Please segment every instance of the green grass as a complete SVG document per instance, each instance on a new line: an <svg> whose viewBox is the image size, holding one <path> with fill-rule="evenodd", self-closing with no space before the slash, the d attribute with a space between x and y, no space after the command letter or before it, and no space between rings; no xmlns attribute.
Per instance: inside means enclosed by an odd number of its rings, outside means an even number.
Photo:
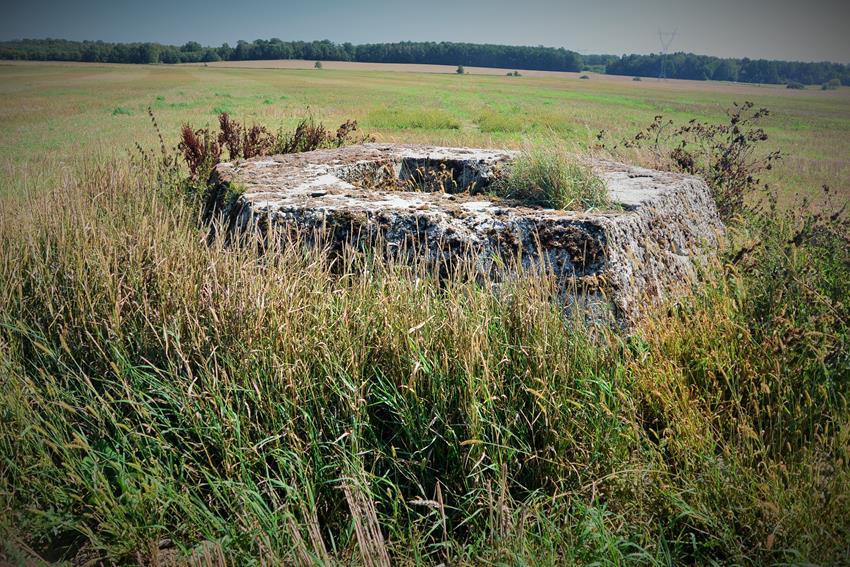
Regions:
<svg viewBox="0 0 850 567"><path fill-rule="evenodd" d="M773 143L792 158L780 164L764 178L781 192L785 203L796 193L815 194L824 183L849 199L850 156L850 89L790 91L782 86L757 86L646 80L594 76L590 82L571 78L512 77L495 76L325 70L233 69L172 66L91 66L31 63L0 67L0 128L12 134L0 140L0 191L13 193L56 181L57 164L89 160L94 155L122 155L138 141L146 147L158 147L158 140L149 127L146 109L152 103L164 132L175 132L187 121L199 126L215 123L214 108L227 109L238 119L291 128L309 107L316 117L331 125L354 117L381 140L517 148L528 135L555 130L567 144L590 145L598 131L604 129L614 138L632 133L661 113L682 122L694 117L719 122L732 102L750 99L774 112L766 127ZM134 113L111 122L102 119L119 106ZM265 99L280 100L276 105L264 104ZM176 135L166 142L177 144Z"/></svg>
<svg viewBox="0 0 850 567"><path fill-rule="evenodd" d="M529 126L528 122L521 114L512 114L508 115L495 112L491 110L484 111L474 120L481 132L488 133L499 132L512 133L521 132Z"/></svg>
<svg viewBox="0 0 850 567"><path fill-rule="evenodd" d="M491 190L498 196L528 204L557 209L583 211L594 209L604 209L610 205L607 186L602 178L595 174L589 166L580 162L575 156L564 151L557 139L551 137L533 144L526 144L517 158L508 165L506 170L493 186Z"/></svg>
<svg viewBox="0 0 850 567"><path fill-rule="evenodd" d="M447 112L435 109L429 110L417 110L402 108L393 108L372 111L368 114L366 124L378 128L399 130L412 129L443 130L458 130L461 126L459 120Z"/></svg>
<svg viewBox="0 0 850 567"><path fill-rule="evenodd" d="M224 244L183 197L178 174L124 157L134 142L159 147L144 108L161 95L156 118L171 145L181 123L214 124L209 108L227 102L239 119L293 127L307 106L328 124L374 116L387 122L370 125L382 140L522 146L528 131L483 132L477 123L486 97L499 115L521 110L536 138L551 117L576 126L555 135L566 144L586 144L599 127L625 134L651 121L656 105L668 106L676 117L721 119L721 106L742 94L706 84L704 92L676 83L498 77L166 67L15 65L0 68L0 161L4 193L0 221L0 563L68 560L163 565L179 560L208 565L294 564L613 565L846 563L850 538L850 324L850 244L822 229L800 232L802 209L730 224L730 240L760 245L733 266L730 253L706 267L705 282L677 304L652 308L628 336L564 318L553 274L528 268L497 284L455 272L447 280L430 268L348 251L336 257L275 237L259 262L257 240ZM760 101L779 115L768 134L791 155L772 176L786 195L830 180L839 203L846 199L847 111L843 92L765 90ZM617 106L616 97L636 98L649 108ZM431 127L402 126L429 115ZM784 129L782 120L813 127ZM119 105L132 115L110 116Z"/></svg>

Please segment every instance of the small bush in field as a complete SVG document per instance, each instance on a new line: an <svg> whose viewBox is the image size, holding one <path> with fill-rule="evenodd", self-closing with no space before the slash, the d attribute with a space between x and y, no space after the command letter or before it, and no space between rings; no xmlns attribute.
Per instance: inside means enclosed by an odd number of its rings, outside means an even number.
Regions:
<svg viewBox="0 0 850 567"><path fill-rule="evenodd" d="M129 109L122 107L117 107L113 109L112 114L113 116L124 115L128 116L132 115L132 113Z"/></svg>
<svg viewBox="0 0 850 567"><path fill-rule="evenodd" d="M838 89L841 85L841 80L834 78L822 84L822 90L834 90Z"/></svg>
<svg viewBox="0 0 850 567"><path fill-rule="evenodd" d="M787 89L798 90L803 90L806 88L804 84L801 83L796 81L791 81L787 83L786 87Z"/></svg>
<svg viewBox="0 0 850 567"><path fill-rule="evenodd" d="M459 65L456 70L456 74L462 75L465 74L465 70L464 66L460 65Z"/></svg>
<svg viewBox="0 0 850 567"><path fill-rule="evenodd" d="M314 69L322 69L323 67L321 61L316 61L314 64Z"/></svg>

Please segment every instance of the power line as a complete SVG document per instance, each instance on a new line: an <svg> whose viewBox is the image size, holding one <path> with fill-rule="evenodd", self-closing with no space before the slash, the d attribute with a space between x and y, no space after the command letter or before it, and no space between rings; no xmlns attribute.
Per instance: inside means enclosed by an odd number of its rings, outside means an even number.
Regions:
<svg viewBox="0 0 850 567"><path fill-rule="evenodd" d="M664 32L659 29L658 32L659 39L661 46L661 66L659 75L659 79L662 80L666 78L666 59L670 47L677 34L677 30L674 29L672 32Z"/></svg>

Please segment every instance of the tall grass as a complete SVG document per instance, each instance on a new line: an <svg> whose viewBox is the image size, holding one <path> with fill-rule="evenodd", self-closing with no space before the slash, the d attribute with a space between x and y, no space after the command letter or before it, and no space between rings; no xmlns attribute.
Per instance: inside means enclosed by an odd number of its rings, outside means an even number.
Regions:
<svg viewBox="0 0 850 567"><path fill-rule="evenodd" d="M551 276L528 272L498 287L468 278L441 279L428 268L350 252L334 257L276 238L260 259L253 239L225 247L182 200L177 179L149 165L104 164L81 172L66 188L3 208L0 236L0 513L5 557L166 565L180 560L197 564L624 564L813 562L836 563L847 560L850 542L847 305L841 248L819 258L810 247L748 257L752 272L771 275L772 289L737 268L722 272L680 304L649 315L630 338L564 320ZM815 267L805 284L838 301L795 305L808 291L786 284ZM779 222L776 234L795 228Z"/></svg>
<svg viewBox="0 0 850 567"><path fill-rule="evenodd" d="M528 204L557 209L582 211L607 207L610 203L607 186L602 178L593 172L590 166L564 150L563 141L553 136L548 136L534 142L526 142L517 158L508 165L506 170L491 186L489 190L502 197Z"/></svg>

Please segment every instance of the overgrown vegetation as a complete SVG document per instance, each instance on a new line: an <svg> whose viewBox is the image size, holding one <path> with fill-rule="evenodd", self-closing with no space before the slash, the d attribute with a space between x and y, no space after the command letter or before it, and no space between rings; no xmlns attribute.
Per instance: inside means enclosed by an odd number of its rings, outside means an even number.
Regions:
<svg viewBox="0 0 850 567"><path fill-rule="evenodd" d="M723 261L692 296L650 314L629 337L564 321L550 274L525 270L499 288L461 277L442 281L427 269L351 252L332 260L292 239L271 239L261 261L253 237L226 247L183 201L181 176L163 142L161 164L150 155L133 164L105 163L80 171L61 189L0 211L0 526L6 559L44 558L160 565L181 559L199 564L690 564L843 563L850 554L850 410L846 394L850 385L850 246L846 213L824 202L819 209L740 206L728 219L733 242ZM682 168L672 153L682 142L675 137L647 154L621 144L607 150ZM720 163L716 144L706 143L704 156L688 141L695 165ZM748 138L745 164L764 162L763 137ZM201 134L199 156L215 143L220 151L238 138ZM732 166L713 182L736 188L741 172Z"/></svg>
<svg viewBox="0 0 850 567"><path fill-rule="evenodd" d="M782 157L780 151L762 152L759 143L767 140L767 134L758 124L771 113L765 108L757 108L749 101L740 105L736 104L726 111L727 121L719 124L693 119L682 125L658 115L644 130L611 146L604 131L597 134L598 148L616 152L620 147L635 150L652 167L672 170L703 177L711 188L721 216L727 221L745 212L745 205L751 204L757 193L769 190L757 176L772 169L774 163ZM629 157L635 157L635 152L628 152Z"/></svg>
<svg viewBox="0 0 850 567"><path fill-rule="evenodd" d="M583 211L608 207L610 202L606 185L603 179L594 173L589 165L581 162L577 157L564 151L556 139L550 138L534 143L526 143L519 156L506 167L504 172L486 189L498 196L527 204L557 209Z"/></svg>
<svg viewBox="0 0 850 567"><path fill-rule="evenodd" d="M222 151L226 149L231 160L250 158L263 155L296 153L338 147L353 143L361 143L369 140L369 136L358 136L357 131L357 121L349 120L339 126L335 132L326 129L322 123L317 123L311 114L302 120L291 134L279 129L275 135L264 126L255 124L249 128L232 119L227 113L221 113L218 118L220 131L217 135L207 128L195 129L190 124L184 124L181 131L181 138L178 147L187 165L191 179L206 182L213 168L221 159Z"/></svg>

